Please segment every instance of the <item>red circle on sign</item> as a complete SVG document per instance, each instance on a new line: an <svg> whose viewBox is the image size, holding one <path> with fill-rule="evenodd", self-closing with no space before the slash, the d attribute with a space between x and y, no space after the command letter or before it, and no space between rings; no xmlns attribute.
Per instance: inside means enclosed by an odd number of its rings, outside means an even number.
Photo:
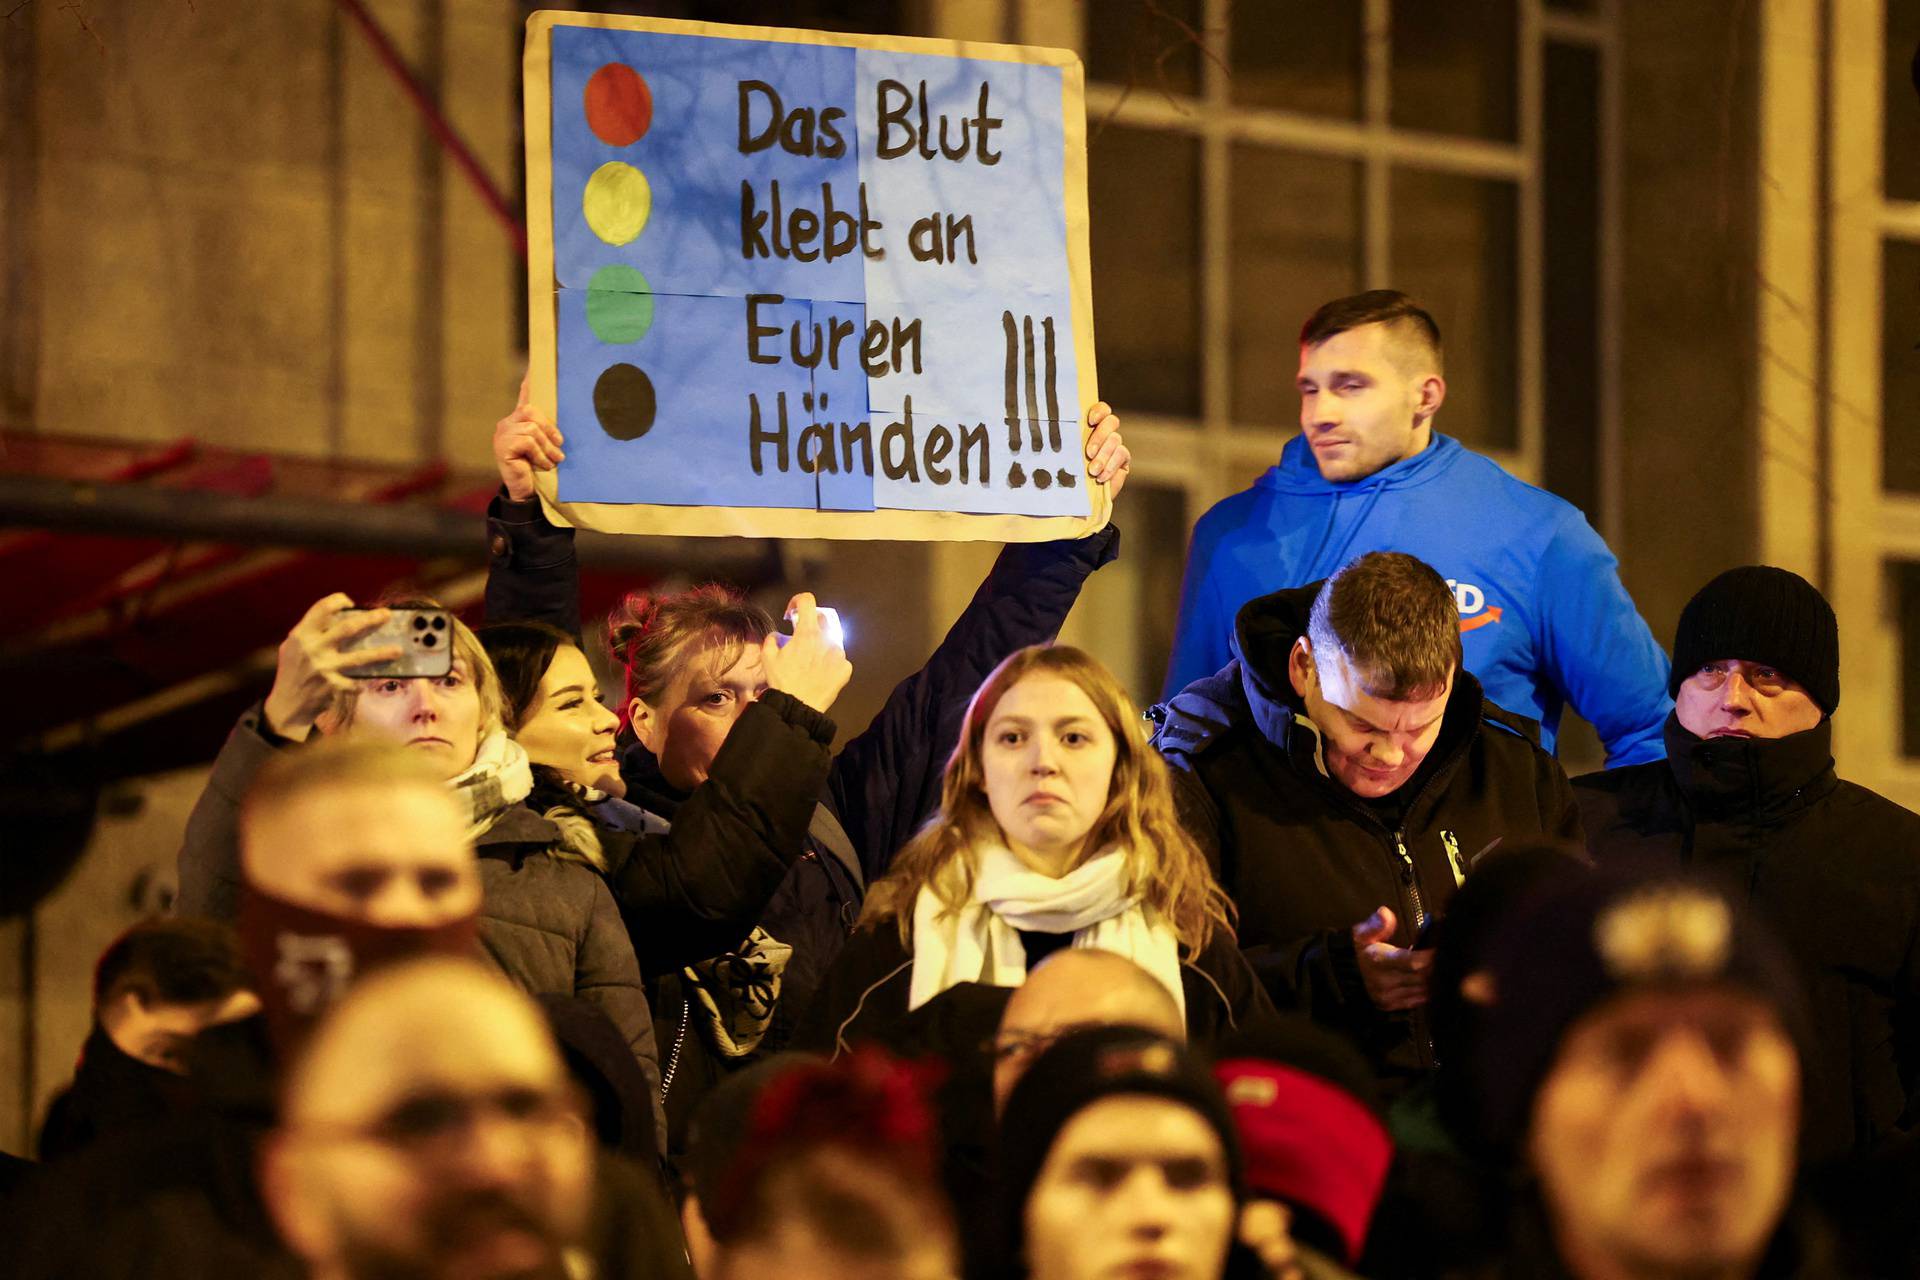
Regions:
<svg viewBox="0 0 1920 1280"><path fill-rule="evenodd" d="M628 146L643 137L650 126L653 107L650 89L644 79L631 67L621 63L608 63L595 72L586 85L584 96L584 109L590 129L603 142L612 146Z"/></svg>

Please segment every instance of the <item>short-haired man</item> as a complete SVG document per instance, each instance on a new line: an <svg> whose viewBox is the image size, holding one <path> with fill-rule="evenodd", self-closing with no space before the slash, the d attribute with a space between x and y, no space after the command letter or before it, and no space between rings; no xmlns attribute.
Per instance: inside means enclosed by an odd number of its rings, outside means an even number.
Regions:
<svg viewBox="0 0 1920 1280"><path fill-rule="evenodd" d="M1661 724L1669 709L1666 660L1620 581L1614 556L1575 507L1506 473L1499 465L1433 429L1446 389L1439 327L1414 300L1393 290L1376 290L1326 303L1304 323L1299 350L1300 433L1255 485L1214 505L1194 527L1166 690L1169 695L1227 665L1238 609L1255 597L1322 579L1360 553L1383 549L1413 553L1438 569L1453 591L1465 662L1494 703L1542 723L1542 742L1550 751L1566 704L1597 727L1612 766L1659 758Z"/></svg>
<svg viewBox="0 0 1920 1280"><path fill-rule="evenodd" d="M1909 1130L1920 1073L1920 816L1835 775L1831 717L1840 698L1836 615L1815 587L1784 568L1749 566L1729 570L1702 587L1681 613L1674 640L1675 713L1665 727L1666 761L1588 775L1575 782L1593 857L1602 865L1647 862L1713 877L1765 916L1803 968L1815 1021L1806 1092L1808 1159L1817 1162L1868 1152Z"/></svg>
<svg viewBox="0 0 1920 1280"><path fill-rule="evenodd" d="M1826 1259L1824 1233L1810 1233L1804 1215L1788 1213L1795 1177L1806 1012L1790 961L1735 904L1707 886L1669 878L1602 874L1549 894L1515 919L1495 949L1491 973L1495 996L1476 1064L1486 1131L1532 1175L1514 1218L1502 1276L1614 1280L1620 1277L1711 1277L1728 1280L1843 1274ZM1845 1274L1912 1274L1894 1265Z"/></svg>
<svg viewBox="0 0 1920 1280"><path fill-rule="evenodd" d="M1534 737L1536 725L1487 701L1476 679L1462 669L1453 594L1435 571L1407 554L1376 552L1361 556L1325 582L1253 600L1238 615L1237 658L1216 676L1197 682L1165 706L1156 742L1173 767L1185 821L1211 855L1239 912L1239 940L1280 1007L1297 1007L1357 1040L1390 1093L1435 1064L1423 1008L1432 953L1421 948L1427 921L1439 916L1476 855L1506 839L1546 835L1579 839L1578 813L1567 778Z"/></svg>
<svg viewBox="0 0 1920 1280"><path fill-rule="evenodd" d="M320 1026L287 1075L280 1122L261 1148L261 1191L284 1240L320 1280L452 1277L561 1276L569 1273L568 1253L584 1253L596 1163L593 1136L553 1039L533 1001L474 962L435 958L390 968L358 985Z"/></svg>
<svg viewBox="0 0 1920 1280"><path fill-rule="evenodd" d="M185 1100L178 1082L184 1076L195 1037L205 1029L250 1016L261 1009L232 930L216 922L161 917L144 920L127 929L107 947L95 965L92 1030L83 1046L72 1085L52 1101L39 1140L39 1158L49 1162L84 1147L98 1137L161 1121L176 1112Z"/></svg>
<svg viewBox="0 0 1920 1280"><path fill-rule="evenodd" d="M262 1217L249 1167L254 1143L272 1118L279 1073L328 1009L365 975L395 962L431 954L476 955L481 876L466 833L466 818L433 762L400 745L345 740L275 754L261 766L239 808L241 951L263 1006L261 1014L201 1032L188 1065L199 1105L166 1126L118 1140L104 1137L47 1180L19 1253L30 1274L134 1275L139 1274L272 1274L285 1258Z"/></svg>

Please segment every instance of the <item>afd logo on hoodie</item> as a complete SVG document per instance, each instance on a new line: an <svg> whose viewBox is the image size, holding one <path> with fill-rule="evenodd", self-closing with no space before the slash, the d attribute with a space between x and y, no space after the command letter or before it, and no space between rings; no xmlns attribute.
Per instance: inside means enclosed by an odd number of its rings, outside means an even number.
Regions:
<svg viewBox="0 0 1920 1280"><path fill-rule="evenodd" d="M1460 617L1460 629L1463 634L1499 622L1503 612L1501 607L1488 604L1484 589L1474 584L1454 579L1447 579L1447 585L1453 592Z"/></svg>

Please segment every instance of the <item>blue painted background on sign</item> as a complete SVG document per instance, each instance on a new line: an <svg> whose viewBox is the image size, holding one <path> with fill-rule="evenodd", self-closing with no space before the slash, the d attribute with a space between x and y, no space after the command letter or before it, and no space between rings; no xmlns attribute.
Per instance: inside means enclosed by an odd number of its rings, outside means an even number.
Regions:
<svg viewBox="0 0 1920 1280"><path fill-rule="evenodd" d="M559 419L569 446L558 477L561 501L1086 515L1066 246L1060 68L824 46L560 26L552 34L552 133L555 276L559 284ZM813 111L815 145L827 142L818 113L834 107L845 153L836 158L794 155L778 144L745 156L738 150L742 81L764 81L787 111ZM836 226L819 230L855 247L833 261L743 257L741 182L752 185L755 212L768 213L775 181L785 216L820 217L829 191ZM616 263L637 268L658 293L652 330L635 343L603 344L585 322L584 289L598 269ZM631 146L610 147L588 128L582 100L590 76L613 61L633 67L652 90L652 126ZM581 196L592 173L615 159L641 170L651 187L651 213L639 236L619 247L600 240L584 219ZM597 424L593 388L606 368L625 361L648 373L657 397L657 423L637 440L614 440ZM854 324L837 368L795 363L787 326L800 322L804 354L812 329L837 317ZM967 156L878 158L879 144L919 134L923 81L931 145L960 146L959 122L968 120ZM780 332L760 344L779 364L748 362L744 294L777 292L788 300L761 312ZM780 393L786 393L788 469L778 470L774 445L762 440L760 474L753 472L749 396L758 398L764 432L775 432ZM838 468L809 475L798 466L804 429L824 421ZM902 364L870 378L860 362L870 320L885 332L877 358ZM981 164L977 123L983 82L996 125L986 136L998 163ZM770 121L771 94L750 93L748 128L762 132ZM1060 418L1055 431L1008 430L1007 416ZM877 259L859 252L862 184L872 242L884 250ZM958 261L917 260L909 242L955 251ZM893 425L894 474L881 465L883 435ZM773 245L770 215L743 243ZM893 336L917 318L917 339L897 344ZM881 102L896 107L897 122L882 130ZM827 408L816 415L802 398L823 392ZM906 87L882 99L883 80ZM912 401L911 440L902 411ZM896 456L910 444L910 469Z"/></svg>

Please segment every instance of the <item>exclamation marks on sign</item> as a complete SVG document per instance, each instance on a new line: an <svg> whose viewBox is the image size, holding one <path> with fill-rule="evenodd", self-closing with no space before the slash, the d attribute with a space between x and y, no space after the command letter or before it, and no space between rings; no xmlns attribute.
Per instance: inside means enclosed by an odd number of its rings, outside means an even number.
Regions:
<svg viewBox="0 0 1920 1280"><path fill-rule="evenodd" d="M1023 425L1027 430L1027 451L1035 455L1046 449L1057 455L1063 446L1057 391L1056 321L1051 316L1041 318L1037 343L1034 317L1022 316L1017 323L1012 312L1003 310L1002 319L1005 342L1005 402L1009 452L1019 456L1023 449ZM1046 490L1056 483L1066 489L1076 485L1077 472L1064 467L1049 471L1037 464L1030 480L1037 489ZM1010 488L1022 488L1030 478L1017 456L1008 467L1007 482ZM1041 411L1039 388L1044 385L1045 413ZM1026 413L1022 414L1020 393L1023 389ZM1042 423L1047 425L1047 438L1043 444ZM1043 370L1037 370L1036 363L1043 363Z"/></svg>

